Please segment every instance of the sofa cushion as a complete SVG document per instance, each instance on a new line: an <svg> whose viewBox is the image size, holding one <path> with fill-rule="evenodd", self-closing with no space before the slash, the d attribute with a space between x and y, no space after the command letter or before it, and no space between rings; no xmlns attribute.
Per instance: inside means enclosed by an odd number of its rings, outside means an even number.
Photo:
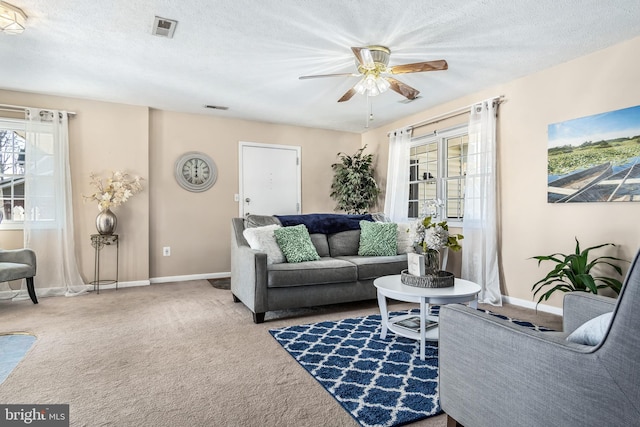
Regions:
<svg viewBox="0 0 640 427"><path fill-rule="evenodd" d="M360 236L360 230L351 230L327 235L330 253L332 257L357 255L359 246Z"/></svg>
<svg viewBox="0 0 640 427"><path fill-rule="evenodd" d="M275 288L336 283L344 283L355 282L357 279L357 266L348 261L325 257L317 261L304 262L293 264L273 264L268 266L268 287Z"/></svg>
<svg viewBox="0 0 640 427"><path fill-rule="evenodd" d="M264 226L277 224L275 225L281 225L281 224L277 217L273 216L259 215L248 215L245 219L245 228L261 227Z"/></svg>
<svg viewBox="0 0 640 427"><path fill-rule="evenodd" d="M275 230L282 227L279 225L274 224L268 226L247 228L243 231L243 235L252 249L261 251L267 253L267 264L280 263L285 262L285 257L276 241L274 233Z"/></svg>
<svg viewBox="0 0 640 427"><path fill-rule="evenodd" d="M397 224L393 223L360 221L361 230L359 244L358 255L365 256L390 256L397 255Z"/></svg>
<svg viewBox="0 0 640 427"><path fill-rule="evenodd" d="M392 222L390 218L383 212L378 212L374 213L370 213L371 216L373 221L378 222Z"/></svg>
<svg viewBox="0 0 640 427"><path fill-rule="evenodd" d="M358 280L368 280L387 275L393 275L400 274L402 270L407 269L407 257L406 253L401 255L387 256L373 256L369 257L361 256L347 256L339 257L338 259L350 262L356 265L358 270Z"/></svg>
<svg viewBox="0 0 640 427"><path fill-rule="evenodd" d="M306 226L301 224L296 226L284 227L274 230L276 240L288 263L297 263L307 261L319 260L320 258L312 242Z"/></svg>
<svg viewBox="0 0 640 427"><path fill-rule="evenodd" d="M592 346L598 345L604 337L608 329L612 319L613 313L609 312L598 316L586 322L579 327L566 338L569 341L580 344Z"/></svg>
<svg viewBox="0 0 640 427"><path fill-rule="evenodd" d="M327 235L318 233L310 234L311 240L317 252L320 257L326 257L330 256L330 252L328 242Z"/></svg>

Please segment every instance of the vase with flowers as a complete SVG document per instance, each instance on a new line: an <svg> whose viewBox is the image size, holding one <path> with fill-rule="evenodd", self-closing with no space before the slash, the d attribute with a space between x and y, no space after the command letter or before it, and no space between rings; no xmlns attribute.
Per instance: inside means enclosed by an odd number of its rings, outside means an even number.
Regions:
<svg viewBox="0 0 640 427"><path fill-rule="evenodd" d="M88 196L84 196L85 201L97 201L99 213L96 219L96 227L100 235L111 235L115 230L117 223L117 218L111 209L120 205L127 201L130 197L142 190L142 179L138 176L133 176L121 171L113 171L110 177L104 179L92 172L90 175L90 185L95 188L95 192Z"/></svg>
<svg viewBox="0 0 640 427"><path fill-rule="evenodd" d="M460 240L464 238L462 234L456 234L450 233L447 221L435 222L431 216L426 216L416 220L414 248L416 252L425 254L425 274L430 275L436 274L440 269L440 251L445 248L455 251L461 250Z"/></svg>

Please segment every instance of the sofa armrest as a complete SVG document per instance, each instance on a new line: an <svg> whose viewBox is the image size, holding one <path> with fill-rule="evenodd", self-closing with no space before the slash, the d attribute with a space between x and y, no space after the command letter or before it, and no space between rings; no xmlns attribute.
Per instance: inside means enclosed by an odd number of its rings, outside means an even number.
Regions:
<svg viewBox="0 0 640 427"><path fill-rule="evenodd" d="M587 321L607 312L612 312L617 302L617 299L584 292L571 292L564 295L563 304L563 331L566 333L571 333L581 325Z"/></svg>
<svg viewBox="0 0 640 427"><path fill-rule="evenodd" d="M464 306L453 304L441 307L439 326L439 384L442 409L461 424L468 427L481 426L503 427L540 425L564 425L579 426L581 420L591 417L592 425L606 425L606 421L587 407L584 413L564 414L564 406L557 403L578 400L596 390L605 395L610 392L618 397L619 391L597 389L602 384L608 384L606 371L594 353L594 348L569 342L565 338L566 334L532 330Z"/></svg>
<svg viewBox="0 0 640 427"><path fill-rule="evenodd" d="M265 252L254 250L248 245L242 234L244 228L244 224L242 218L232 218L231 243L231 290L234 296L240 300L254 313L263 313L267 311L267 256Z"/></svg>

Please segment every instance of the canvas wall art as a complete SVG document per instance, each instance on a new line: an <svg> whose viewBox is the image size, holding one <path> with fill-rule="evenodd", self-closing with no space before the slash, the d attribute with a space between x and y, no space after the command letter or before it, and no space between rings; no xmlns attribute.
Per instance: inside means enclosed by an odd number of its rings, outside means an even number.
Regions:
<svg viewBox="0 0 640 427"><path fill-rule="evenodd" d="M552 124L548 125L548 203L636 201L640 201L640 106L636 106Z"/></svg>

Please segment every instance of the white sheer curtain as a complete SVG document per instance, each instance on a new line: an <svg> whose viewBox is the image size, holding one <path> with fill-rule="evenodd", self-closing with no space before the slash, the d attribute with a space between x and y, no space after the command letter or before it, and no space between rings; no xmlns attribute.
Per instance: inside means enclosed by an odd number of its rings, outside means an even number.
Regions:
<svg viewBox="0 0 640 427"><path fill-rule="evenodd" d="M403 128L392 132L389 138L389 155L384 210L385 215L395 222L406 222L408 218L409 175L409 164L411 135L412 131L411 128Z"/></svg>
<svg viewBox="0 0 640 427"><path fill-rule="evenodd" d="M24 244L35 251L37 259L37 271L35 279L36 293L41 296L54 295L78 295L87 291L87 287L80 276L75 257L73 223L72 196L69 161L68 116L66 112L29 108L26 112L25 188Z"/></svg>
<svg viewBox="0 0 640 427"><path fill-rule="evenodd" d="M478 283L482 289L478 297L480 302L502 306L498 264L497 182L496 175L496 122L497 100L491 99L472 106L469 124L469 137L464 205L462 269L461 274L462 278Z"/></svg>

